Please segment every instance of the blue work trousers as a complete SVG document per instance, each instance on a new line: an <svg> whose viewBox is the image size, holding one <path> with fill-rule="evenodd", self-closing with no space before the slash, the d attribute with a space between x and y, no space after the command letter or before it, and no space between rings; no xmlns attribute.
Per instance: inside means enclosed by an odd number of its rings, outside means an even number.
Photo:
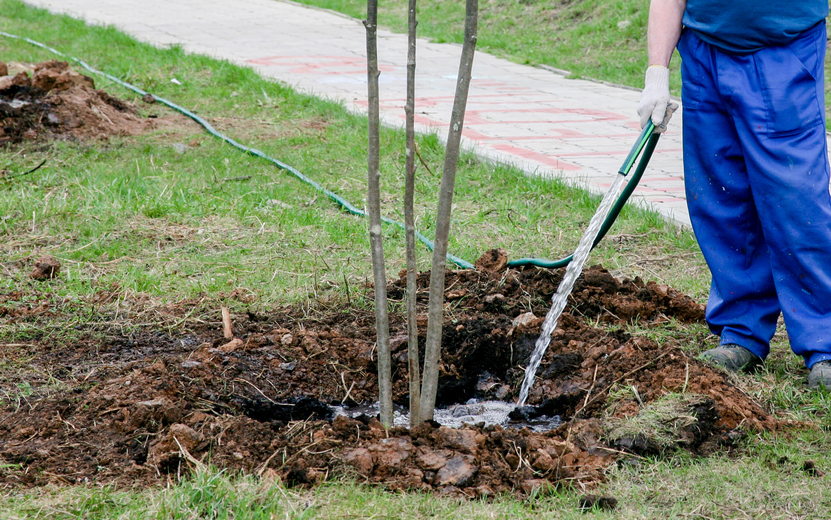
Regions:
<svg viewBox="0 0 831 520"><path fill-rule="evenodd" d="M687 200L694 231L713 278L705 316L711 331L721 337L721 344L739 344L764 360L779 317L782 312L793 353L803 356L808 367L819 361L831 359L831 203L824 108L824 66L826 35L824 22L808 30L787 46L773 46L748 55L727 54L698 38L691 30L684 30L678 48L682 58L684 167Z"/></svg>

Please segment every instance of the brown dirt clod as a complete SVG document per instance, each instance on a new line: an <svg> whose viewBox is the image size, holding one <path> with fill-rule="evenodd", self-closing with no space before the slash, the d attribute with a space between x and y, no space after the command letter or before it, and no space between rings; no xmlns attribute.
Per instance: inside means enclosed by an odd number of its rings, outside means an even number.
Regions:
<svg viewBox="0 0 831 520"><path fill-rule="evenodd" d="M60 274L61 264L58 260L50 255L46 255L41 257L36 261L33 269L29 276L36 280L45 280L57 278Z"/></svg>

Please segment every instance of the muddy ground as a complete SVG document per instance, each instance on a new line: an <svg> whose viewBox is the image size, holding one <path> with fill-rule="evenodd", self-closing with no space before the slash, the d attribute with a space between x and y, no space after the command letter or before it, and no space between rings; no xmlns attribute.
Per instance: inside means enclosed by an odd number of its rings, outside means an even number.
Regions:
<svg viewBox="0 0 831 520"><path fill-rule="evenodd" d="M589 487L604 480L608 468L630 456L682 449L702 455L729 448L748 431L779 428L780 424L721 373L686 355L679 347L625 332L629 323L648 329L672 319L682 323L701 323L704 308L672 288L640 280L619 280L597 265L580 277L544 358L525 415L561 416L563 423L554 431L538 432L526 427L472 424L453 430L431 422L410 430L399 426L386 431L374 416L335 417L332 406L372 403L377 397L374 316L367 307L346 302L255 311L233 316L234 338L226 338L218 322L197 325L186 319L198 302L180 302L163 310L181 326L127 328L102 325L116 322L126 295L115 287L80 302L91 319L75 328L72 341L40 333L14 343L2 342L2 366L28 365L18 376L0 380L0 485L8 487L96 482L127 486L154 485L173 480L204 464L281 479L289 486L306 486L343 476L396 489L419 489L472 497L506 492L524 495L549 486L571 485ZM563 270L506 269L498 251L483 256L475 270L448 271L439 400L441 408L476 399L514 401L533 347ZM41 138L103 138L151 128L153 121L137 116L133 106L94 89L85 79L65 74L66 66L56 63L0 79L0 138L8 145ZM608 419L631 417L669 393L688 393L677 434L670 446L641 435L611 436ZM0 293L0 326L59 317L66 311L50 291L48 274L38 294ZM407 406L407 327L401 315L391 316L395 404ZM425 335L428 273L419 276L420 342ZM404 280L396 280L386 289L392 302L404 300ZM75 106L70 100L83 93L87 100ZM7 265L7 269L31 270L32 265Z"/></svg>
<svg viewBox="0 0 831 520"><path fill-rule="evenodd" d="M629 453L650 454L665 449L646 438L608 438L609 390L635 387L644 406L669 393L685 392L699 396L685 413L693 418L672 448L703 454L727 448L747 430L774 429L778 423L719 372L685 355L679 347L628 334L619 326L634 322L646 327L672 318L685 322L702 320L702 308L671 288L637 280L617 280L598 265L585 271L554 334L529 400L537 414L559 415L566 421L554 431L539 433L525 427L470 425L455 430L434 424L385 430L374 417L333 417L332 405L371 403L377 394L374 343L374 316L367 309L342 305L314 309L286 308L234 317L235 339L226 339L217 324L190 331L148 331L126 335L115 330L81 331L80 339L67 346L55 338L29 338L24 345L5 347L3 357L31 359L33 371L51 374L45 385L58 385L58 391L33 388L30 396L6 400L0 415L0 455L5 467L0 480L6 486L93 482L127 485L159 483L180 476L201 463L279 477L290 485L306 485L346 475L394 488L425 489L474 496L503 492L528 493L536 487L568 483L590 485L602 481L608 467ZM474 399L514 400L550 298L563 274L559 271L527 269L494 272L470 270L448 272L439 406L448 406ZM406 326L397 314L392 321L395 403L407 404ZM0 295L0 319L8 323L50 313L49 305L16 305L19 294ZM642 405L632 395L615 399L614 416L636 415ZM387 291L393 301L403 298L403 281L395 281ZM425 307L428 275L420 276L419 305ZM94 298L100 304L121 296L104 291ZM186 315L188 305L170 307L175 315Z"/></svg>

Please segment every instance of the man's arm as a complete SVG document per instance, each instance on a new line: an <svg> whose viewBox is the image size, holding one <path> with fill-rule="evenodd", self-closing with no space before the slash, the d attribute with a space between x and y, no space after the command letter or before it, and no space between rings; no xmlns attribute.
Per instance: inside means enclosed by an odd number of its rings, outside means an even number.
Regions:
<svg viewBox="0 0 831 520"><path fill-rule="evenodd" d="M673 51L679 40L682 26L682 19L686 4L686 0L652 0L650 4L649 18L647 32L649 65L668 67Z"/></svg>
<svg viewBox="0 0 831 520"><path fill-rule="evenodd" d="M646 126L651 119L658 133L663 132L672 114L677 107L677 103L670 103L669 82L669 71L668 67L673 51L679 40L682 28L682 20L687 0L651 0L647 33L649 66L645 75L645 86L638 109L642 127Z"/></svg>

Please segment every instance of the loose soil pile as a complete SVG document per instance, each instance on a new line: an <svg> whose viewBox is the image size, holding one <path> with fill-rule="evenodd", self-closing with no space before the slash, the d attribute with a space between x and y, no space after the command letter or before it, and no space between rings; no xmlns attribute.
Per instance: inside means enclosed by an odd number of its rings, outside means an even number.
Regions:
<svg viewBox="0 0 831 520"><path fill-rule="evenodd" d="M38 335L1 348L2 366L30 365L0 383L0 483L6 487L85 482L143 485L160 484L205 464L280 478L290 486L313 484L344 475L396 489L421 489L471 497L511 491L519 496L552 486L601 483L608 467L627 454L683 449L702 454L731 444L745 430L775 429L778 423L719 372L687 356L680 348L627 333L623 325L635 323L647 327L673 319L686 324L703 321L703 308L672 288L640 280L617 280L601 267L592 267L578 281L545 356L523 417L560 415L564 422L558 429L540 434L525 427L470 425L454 430L430 422L411 430L399 427L385 430L375 417L334 417L332 405L371 403L377 399L374 316L365 308L347 303L315 308L283 308L234 318L235 339L227 339L218 326L146 328L135 334L113 326L128 294L105 290L82 303L90 325L77 325L77 340ZM478 261L476 270L448 271L438 406L444 407L474 399L514 401L544 316L563 273L544 269L505 269L504 255L494 250ZM94 88L90 79L71 72L62 62L49 62L0 79L0 141L8 145L36 139L82 139L137 133L152 127L152 121L137 117L130 105ZM636 416L641 409L671 393L690 393L683 425L670 448L641 435L609 436L606 419ZM0 325L39 320L64 312L47 291L33 301L32 294L0 293ZM391 316L395 403L408 404L407 335L403 316ZM420 338L423 342L429 274L421 274L418 294ZM386 288L392 302L403 300L405 283L399 279ZM182 324L192 309L186 302L167 309ZM61 272L58 264L41 276L31 275L46 284Z"/></svg>
<svg viewBox="0 0 831 520"><path fill-rule="evenodd" d="M106 139L112 136L138 135L154 127L157 123L151 118L143 118L137 115L133 105L110 95L105 90L95 90L93 79L72 71L66 62L49 61L34 65L0 62L0 146L18 145L25 142L52 140Z"/></svg>
<svg viewBox="0 0 831 520"><path fill-rule="evenodd" d="M627 452L654 453L658 448L646 438L607 439L604 423L611 389L635 387L644 406L670 393L686 392L699 396L687 412L692 418L675 446L701 454L732 443L743 430L776 429L777 421L730 383L724 374L688 357L675 345L663 345L610 326L637 323L647 326L673 318L686 323L703 319L702 308L674 289L637 279L618 281L601 267L592 267L577 282L568 308L554 334L529 401L532 414L561 415L565 422L557 430L543 433L498 426L471 425L455 430L434 424L385 430L374 417L333 417L332 405L374 402L377 395L373 313L347 305L315 309L282 308L266 315L250 314L235 319L236 339L226 340L217 326L187 334L154 332L125 336L116 331L68 346L33 338L24 349L35 370L51 374L61 391L32 390L34 395L7 403L0 414L0 455L6 468L0 477L5 486L89 482L153 485L204 464L279 477L289 485L308 485L345 475L399 489L428 489L474 497L507 491L525 495L536 488L568 484L590 485L603 480L606 469ZM448 271L439 402L441 407L474 399L514 400L551 296L563 273L544 269ZM407 404L406 326L400 315L392 316L395 403ZM50 312L49 307L12 305L21 295L0 295L0 320L20 320ZM615 417L636 415L642 406L634 397L615 401ZM421 316L426 316L428 274L420 275L418 299ZM403 298L404 280L397 280L387 290L392 301ZM100 293L98 303L120 297L116 293ZM8 348L4 356L19 356L21 351ZM187 307L172 312L186 315Z"/></svg>

